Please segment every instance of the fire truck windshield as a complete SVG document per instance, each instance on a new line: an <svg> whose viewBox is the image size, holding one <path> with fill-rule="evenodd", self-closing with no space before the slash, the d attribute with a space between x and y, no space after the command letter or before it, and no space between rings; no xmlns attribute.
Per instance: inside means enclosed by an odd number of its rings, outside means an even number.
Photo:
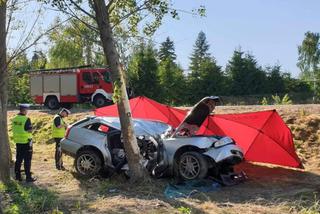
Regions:
<svg viewBox="0 0 320 214"><path fill-rule="evenodd" d="M106 83L110 83L111 82L110 77L110 73L108 72L104 72L102 73L103 77L103 78Z"/></svg>

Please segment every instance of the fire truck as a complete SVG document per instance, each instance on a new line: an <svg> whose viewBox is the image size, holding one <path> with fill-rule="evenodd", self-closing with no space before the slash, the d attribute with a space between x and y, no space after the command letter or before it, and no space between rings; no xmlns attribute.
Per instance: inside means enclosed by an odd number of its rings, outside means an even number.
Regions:
<svg viewBox="0 0 320 214"><path fill-rule="evenodd" d="M112 104L112 100L113 88L109 70L104 68L93 68L80 67L76 68L49 69L30 72L30 89L32 97L37 104L43 104L50 109L57 109L62 106L70 108L74 103L81 103L90 102L97 107L100 107Z"/></svg>

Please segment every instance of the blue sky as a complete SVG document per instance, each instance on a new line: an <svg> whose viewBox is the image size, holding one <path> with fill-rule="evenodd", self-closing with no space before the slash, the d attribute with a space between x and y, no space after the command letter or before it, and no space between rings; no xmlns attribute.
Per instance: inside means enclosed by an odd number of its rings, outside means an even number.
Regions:
<svg viewBox="0 0 320 214"><path fill-rule="evenodd" d="M300 72L296 65L298 56L297 47L302 41L304 37L304 33L308 31L320 32L320 0L206 0L173 0L173 7L179 9L188 11L197 8L201 5L205 5L207 11L205 17L194 16L186 13L180 13L180 20L175 20L168 17L163 21L163 25L158 29L153 38L157 46L169 36L174 41L177 55L177 61L184 69L188 69L189 62L189 58L192 52L193 46L198 34L201 30L205 32L210 45L210 51L216 59L218 64L225 67L232 54L235 49L241 46L243 51L247 51L255 56L261 66L273 65L279 62L285 72L290 72L293 76L297 77ZM20 11L15 15L28 25L23 31L28 32L26 29L32 25L35 17L35 12L39 7L35 3L28 6L27 10ZM46 11L41 20L44 28L51 23L55 16L59 16L64 19L60 13L50 11ZM19 37L17 32L11 40L11 47L15 47ZM39 45L30 49L31 52L38 49L46 49L47 46Z"/></svg>
<svg viewBox="0 0 320 214"><path fill-rule="evenodd" d="M180 14L181 19L177 21L172 19L167 18L164 23L156 33L153 39L158 43L164 41L167 36L174 40L178 61L184 69L188 69L189 59L197 35L201 30L205 32L210 45L210 50L213 56L216 58L219 65L225 66L232 54L235 48L241 46L243 51L247 51L255 56L261 66L272 65L278 63L283 66L283 70L287 72L291 72L293 76L298 76L299 70L296 65L298 56L297 47L302 41L304 37L304 33L308 31L320 32L320 0L222 0L175 0L174 7L179 9L188 10L196 8L200 5L205 5L207 17L202 18L183 13Z"/></svg>

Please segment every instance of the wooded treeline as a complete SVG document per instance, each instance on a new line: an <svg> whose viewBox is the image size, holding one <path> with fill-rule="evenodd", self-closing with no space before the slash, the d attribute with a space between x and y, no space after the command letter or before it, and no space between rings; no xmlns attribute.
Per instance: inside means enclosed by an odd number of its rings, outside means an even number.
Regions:
<svg viewBox="0 0 320 214"><path fill-rule="evenodd" d="M317 95L318 90L310 79L310 69L301 72L301 78L293 78L290 73L284 72L280 64L264 67L259 64L255 56L239 48L235 49L225 68L218 64L215 58L210 51L210 45L207 40L204 32L200 32L193 46L193 50L190 54L190 62L188 70L183 70L177 61L177 56L175 52L174 42L169 37L159 45L158 50L152 41L139 38L133 47L125 53L122 61L126 69L128 81L136 96L142 95L170 105L192 105L205 96L216 95L224 97L226 104L260 104L264 96L268 104L272 104L271 96L288 94L295 103L305 103L312 102L312 97ZM89 30L80 22L72 19L69 23L53 30L48 37L50 47L47 54L42 51L35 51L30 60L25 53L21 55L10 65L9 86L9 103L14 104L25 102L32 102L29 94L28 71L38 69L90 65L100 67L105 63L97 33ZM300 56L298 65L305 65Z"/></svg>

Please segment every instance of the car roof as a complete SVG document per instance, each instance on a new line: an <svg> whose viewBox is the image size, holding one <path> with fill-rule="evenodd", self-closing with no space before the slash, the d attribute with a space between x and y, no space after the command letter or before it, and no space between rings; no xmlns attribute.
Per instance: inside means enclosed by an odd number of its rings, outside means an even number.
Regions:
<svg viewBox="0 0 320 214"><path fill-rule="evenodd" d="M165 123L159 121L140 119L133 119L133 126L135 134L139 136L143 135L146 136L153 136L155 137L164 133L166 130L171 129L171 126ZM95 121L100 122L110 127L114 128L118 130L122 130L121 129L120 119L117 117L95 117Z"/></svg>

